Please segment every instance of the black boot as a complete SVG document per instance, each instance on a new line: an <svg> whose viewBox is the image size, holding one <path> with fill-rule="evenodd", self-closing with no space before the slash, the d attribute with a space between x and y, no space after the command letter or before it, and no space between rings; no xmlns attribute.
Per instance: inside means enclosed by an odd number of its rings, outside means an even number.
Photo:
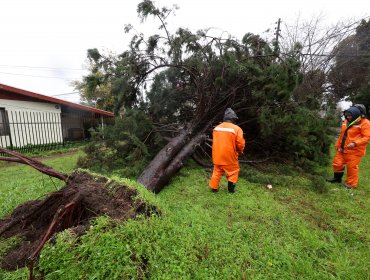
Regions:
<svg viewBox="0 0 370 280"><path fill-rule="evenodd" d="M342 179L344 172L334 172L334 177L326 180L327 182L334 183L341 183L342 181Z"/></svg>
<svg viewBox="0 0 370 280"><path fill-rule="evenodd" d="M236 184L232 183L233 182L228 181L228 192L230 193L234 193L235 191Z"/></svg>

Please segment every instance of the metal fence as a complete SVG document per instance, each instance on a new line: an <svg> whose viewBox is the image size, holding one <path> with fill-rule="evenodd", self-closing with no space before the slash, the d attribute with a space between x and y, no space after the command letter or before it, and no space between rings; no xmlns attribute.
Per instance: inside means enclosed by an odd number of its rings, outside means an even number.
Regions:
<svg viewBox="0 0 370 280"><path fill-rule="evenodd" d="M100 115L92 114L61 113L26 111L10 111L0 108L0 147L7 148L11 150L17 150L21 152L28 152L36 149L41 150L49 150L64 146L71 142L90 138L89 128L100 126L110 121Z"/></svg>

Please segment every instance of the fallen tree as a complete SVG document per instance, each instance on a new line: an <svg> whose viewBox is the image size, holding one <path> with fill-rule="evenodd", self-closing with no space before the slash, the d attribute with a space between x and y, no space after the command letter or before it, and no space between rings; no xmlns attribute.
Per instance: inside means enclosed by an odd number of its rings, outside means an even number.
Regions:
<svg viewBox="0 0 370 280"><path fill-rule="evenodd" d="M138 177L138 181L151 190L157 193L167 184L170 179L184 164L197 148L203 144L216 122L221 121L225 108L232 107L238 111L250 100L251 84L255 78L249 75L254 67L271 64L275 58L269 45L256 35L248 34L241 44L231 37L219 38L210 36L206 30L193 33L186 29L179 28L174 35L169 33L165 20L172 10L165 8L158 10L151 1L144 1L138 5L138 12L143 21L149 16L155 16L161 23L160 29L164 30L164 35L154 34L147 39L141 34L133 35L129 50L121 54L118 59L100 54L97 49L89 50L88 55L92 71L78 86L87 99L98 92L101 99L109 99L109 94L113 95L115 102L113 107L103 109L112 109L119 115L126 117L128 110L138 105L144 94L143 90L149 81L153 79L152 89L146 93L149 107L144 106L137 108L146 112L154 126L150 133L154 130L164 138L170 139L161 149L157 148L153 158ZM149 135L136 137L151 149ZM102 96L102 91L109 87L110 93ZM111 142L104 145L107 149L115 145ZM107 136L99 139L106 142ZM244 110L245 115L249 114L248 110ZM130 25L125 29L130 32ZM86 159L87 164L93 161ZM112 106L108 101L105 105ZM167 130L171 125L171 131ZM110 150L113 154L117 152Z"/></svg>
<svg viewBox="0 0 370 280"><path fill-rule="evenodd" d="M284 53L279 52L278 41L268 41L255 34L247 33L240 41L229 35L214 36L211 29L192 31L181 27L172 34L165 20L173 11L168 8L157 8L151 0L144 0L138 6L138 14L143 22L152 16L160 22L158 33L147 37L140 33L134 34L127 50L118 55L104 55L96 49L89 49L90 73L75 85L85 99L107 110L114 110L120 123L128 119L125 126L116 126L116 132L106 129L95 142L99 144L88 150L84 166L91 167L95 162L102 168L124 168L123 163L137 167L138 181L157 194L170 179L197 150L196 161L203 162L204 157L209 157L210 152L205 139L210 138L213 126L222 120L223 113L227 107L232 107L239 117L241 126L247 138L246 153L254 153L255 157L286 159L305 167L327 163L331 141L326 128L331 125L330 114L322 119L318 117L325 96L321 90L324 82L322 69L305 69L303 59L296 50L297 44L292 45L290 49L285 46ZM127 33L134 30L130 24L125 27ZM102 158L105 150L111 156ZM141 112L146 116L135 119ZM322 40L323 48L327 41ZM311 81L316 83L311 88Z"/></svg>
<svg viewBox="0 0 370 280"><path fill-rule="evenodd" d="M171 177L183 166L185 161L193 154L197 146L202 144L206 137L204 131L210 128L211 123L205 124L203 129L194 133L193 128L186 129L173 139L160 151L157 154L154 158L141 174L138 179L138 181L152 191L156 193L160 192L163 186L167 184Z"/></svg>

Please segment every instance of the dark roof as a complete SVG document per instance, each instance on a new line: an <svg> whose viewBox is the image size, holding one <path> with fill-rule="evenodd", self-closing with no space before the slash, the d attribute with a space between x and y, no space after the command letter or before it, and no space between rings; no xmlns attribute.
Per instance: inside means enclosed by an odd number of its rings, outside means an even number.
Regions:
<svg viewBox="0 0 370 280"><path fill-rule="evenodd" d="M93 112L112 117L114 116L114 114L110 112L94 108L87 106L74 103L66 101L52 97L39 94L28 91L13 87L2 84L0 84L0 89L2 89L6 91L16 93L25 96L40 100L67 106L79 109L85 111Z"/></svg>

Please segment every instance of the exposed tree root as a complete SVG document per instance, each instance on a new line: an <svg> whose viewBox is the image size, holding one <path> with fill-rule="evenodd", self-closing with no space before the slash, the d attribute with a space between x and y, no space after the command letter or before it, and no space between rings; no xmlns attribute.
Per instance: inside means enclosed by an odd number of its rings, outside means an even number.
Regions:
<svg viewBox="0 0 370 280"><path fill-rule="evenodd" d="M0 160L14 162L18 162L24 164L29 165L39 171L50 176L55 177L61 180L66 181L67 177L67 175L55 170L52 168L42 163L41 162L26 156L13 151L8 150L4 148L0 148L0 153L4 153L13 156L11 157L0 157Z"/></svg>
<svg viewBox="0 0 370 280"><path fill-rule="evenodd" d="M134 217L138 214L148 215L156 211L155 207L148 205L138 198L136 190L130 188L121 184L110 182L104 177L96 177L86 172L76 171L68 177L39 162L16 153L1 149L0 152L5 152L15 157L14 161L29 165L46 174L66 181L66 185L61 189L51 193L43 200L29 201L19 206L7 217L0 219L0 237L5 239L15 236L20 238L19 244L8 251L1 261L1 268L8 270L13 270L27 265L30 270L30 279L34 279L33 274L33 268L44 245L54 234L65 229L70 229L78 235L82 234L88 228L89 220L97 216L105 215L118 220L126 220Z"/></svg>

